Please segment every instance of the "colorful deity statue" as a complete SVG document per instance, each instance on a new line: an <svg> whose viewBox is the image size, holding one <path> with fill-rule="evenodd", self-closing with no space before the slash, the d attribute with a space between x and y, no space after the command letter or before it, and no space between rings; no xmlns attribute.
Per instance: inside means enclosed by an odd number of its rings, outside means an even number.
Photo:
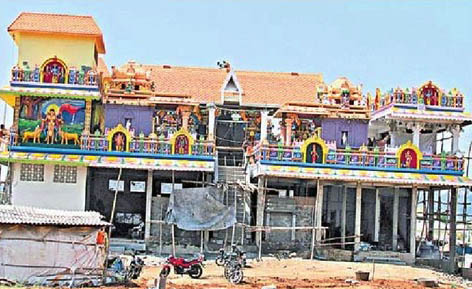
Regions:
<svg viewBox="0 0 472 289"><path fill-rule="evenodd" d="M125 137L123 133L119 132L117 132L113 137L113 141L115 146L115 150L118 151L124 151L125 147Z"/></svg>
<svg viewBox="0 0 472 289"><path fill-rule="evenodd" d="M55 142L56 136L56 130L61 125L60 120L57 115L55 109L51 108L47 113L45 118L42 121L42 127L46 126L46 143L48 144L52 144Z"/></svg>
<svg viewBox="0 0 472 289"><path fill-rule="evenodd" d="M21 81L21 70L19 66L17 65L15 65L12 70L12 81Z"/></svg>
<svg viewBox="0 0 472 289"><path fill-rule="evenodd" d="M31 70L28 64L26 64L23 70L23 81L30 81L31 79Z"/></svg>
<svg viewBox="0 0 472 289"><path fill-rule="evenodd" d="M35 82L39 82L40 80L40 70L38 65L35 65L35 68L34 68L32 80Z"/></svg>
<svg viewBox="0 0 472 289"><path fill-rule="evenodd" d="M69 74L68 81L69 84L76 84L76 81L77 71L75 67L71 67L69 70Z"/></svg>
<svg viewBox="0 0 472 289"><path fill-rule="evenodd" d="M77 80L77 84L83 85L84 83L85 73L83 69L79 71Z"/></svg>
<svg viewBox="0 0 472 289"><path fill-rule="evenodd" d="M417 93L415 88L412 89L411 99L411 103L413 104L417 104L418 102L418 98Z"/></svg>
<svg viewBox="0 0 472 289"><path fill-rule="evenodd" d="M341 102L342 107L349 107L350 103L350 94L349 90L343 90L341 94L342 104Z"/></svg>
<svg viewBox="0 0 472 289"><path fill-rule="evenodd" d="M89 85L95 85L97 81L97 77L96 73L92 70L89 70L87 73L86 80L86 84Z"/></svg>

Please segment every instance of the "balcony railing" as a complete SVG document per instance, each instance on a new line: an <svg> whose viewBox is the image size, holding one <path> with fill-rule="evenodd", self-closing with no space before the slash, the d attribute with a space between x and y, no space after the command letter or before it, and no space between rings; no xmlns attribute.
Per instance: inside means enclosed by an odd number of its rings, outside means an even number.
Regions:
<svg viewBox="0 0 472 289"><path fill-rule="evenodd" d="M403 167L395 152L385 152L370 150L364 151L339 149L337 150L329 150L326 155L324 161L322 158L318 164L346 166L385 169L411 169ZM305 156L299 147L292 147L272 145L264 145L255 149L253 155L256 161L262 160L269 161L280 161L300 163L306 162ZM455 156L424 154L422 159L419 162L419 166L412 169L424 170L451 171L463 172L464 168L464 159Z"/></svg>
<svg viewBox="0 0 472 289"><path fill-rule="evenodd" d="M434 107L454 109L462 109L464 106L464 98L462 94L453 95L452 93L447 94L443 94L434 99L425 98L422 96L415 93L402 93L396 92L394 93L389 93L384 95L381 99L377 106L375 104L372 110L377 110L390 105L393 104L409 105L414 106L423 105L426 107Z"/></svg>
<svg viewBox="0 0 472 289"><path fill-rule="evenodd" d="M130 141L129 148L129 152L138 153L161 154L172 154L172 145L170 140L166 140L142 137L135 137ZM81 150L98 151L109 151L109 142L107 136L82 136L81 141ZM200 140L196 140L191 147L190 155L207 156L212 156L215 152L215 145L213 141Z"/></svg>
<svg viewBox="0 0 472 289"><path fill-rule="evenodd" d="M61 70L41 71L37 65L34 69L27 68L22 68L18 66L13 66L11 73L11 82L28 82L43 83L66 84L73 85L98 86L98 74L96 70L90 69L86 69L82 68L81 70L73 68L71 68L65 71Z"/></svg>

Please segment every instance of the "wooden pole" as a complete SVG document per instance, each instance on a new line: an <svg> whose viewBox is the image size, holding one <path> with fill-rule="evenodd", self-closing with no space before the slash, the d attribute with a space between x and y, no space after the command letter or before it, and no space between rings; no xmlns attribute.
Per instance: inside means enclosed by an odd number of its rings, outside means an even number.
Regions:
<svg viewBox="0 0 472 289"><path fill-rule="evenodd" d="M148 241L150 237L151 233L151 222L150 224L151 218L152 203L153 183L153 172L152 170L148 170L147 182L146 193L146 202L145 223L145 240Z"/></svg>
<svg viewBox="0 0 472 289"><path fill-rule="evenodd" d="M203 247L203 242L204 238L203 234L204 234L202 230L200 230L200 253L203 253L204 248Z"/></svg>
<svg viewBox="0 0 472 289"><path fill-rule="evenodd" d="M235 217L237 217L237 198L236 189L233 185L232 189L233 188L234 203L234 207ZM233 224L232 231L231 242L231 246L235 245L234 244L235 232L235 224Z"/></svg>
<svg viewBox="0 0 472 289"><path fill-rule="evenodd" d="M173 256L176 256L175 238L175 226L173 223L171 227L172 243L172 248Z"/></svg>
<svg viewBox="0 0 472 289"><path fill-rule="evenodd" d="M241 226L241 246L245 245L244 244L244 240L245 224L246 206L246 192L247 191L243 190L243 196L242 194L243 202L242 204L243 208L243 218L242 222L243 226Z"/></svg>
<svg viewBox="0 0 472 289"><path fill-rule="evenodd" d="M119 184L121 177L122 172L122 168L119 168L119 172L118 176L115 190L113 203L112 205L112 209L110 217L110 223L113 224L114 214L115 214L117 198L119 186ZM112 227L111 225L109 228L109 237L111 237L111 233Z"/></svg>
<svg viewBox="0 0 472 289"><path fill-rule="evenodd" d="M312 221L313 226L312 231L312 240L311 245L310 260L313 260L314 256L314 251L316 235L316 231L315 228L318 222L317 223L318 213L319 194L319 190L320 182L321 181L317 180L317 194L314 200L315 201L314 203Z"/></svg>
<svg viewBox="0 0 472 289"><path fill-rule="evenodd" d="M161 221L159 224L159 255L162 256L162 236L163 224ZM160 216L162 222L164 218L163 209L162 198L161 200L160 205L161 206L160 211Z"/></svg>
<svg viewBox="0 0 472 289"><path fill-rule="evenodd" d="M175 226L173 223L171 228L172 242L172 248L173 256L176 256L175 239ZM172 193L174 193L175 179L175 172L176 171L172 170Z"/></svg>

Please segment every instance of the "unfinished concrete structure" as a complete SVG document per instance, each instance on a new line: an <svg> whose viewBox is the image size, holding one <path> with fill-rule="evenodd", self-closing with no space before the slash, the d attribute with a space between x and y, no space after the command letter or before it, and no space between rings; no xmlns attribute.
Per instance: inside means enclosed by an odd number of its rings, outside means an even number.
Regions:
<svg viewBox="0 0 472 289"><path fill-rule="evenodd" d="M263 252L282 248L316 253L314 249L328 245L350 250L363 248L365 241L381 252L398 252L398 256L410 261L414 258L417 246L417 197L444 190L450 192L450 219L452 227L457 188L471 186L471 181L464 176L465 159L458 153L458 140L462 128L472 121L471 115L465 112L463 95L454 89L447 93L430 81L414 89L396 89L383 94L378 89L374 96L363 93L361 85L355 85L343 76L328 84L324 82L321 74L281 73L236 70L225 60L215 68L177 67L169 65L144 65L131 61L119 67L107 67L99 54L105 53L102 33L91 17L47 14L22 13L8 28L20 48L35 43L55 43L46 50L30 49L20 55L12 73L10 85L0 90L0 96L14 108L14 122L6 142L8 146L0 156L1 161L11 167L8 188L12 203L35 204L41 198L43 207L95 210L112 219L116 228L113 236L143 239L149 244L161 247L171 243L194 244L203 250L231 243L256 245ZM218 185L221 189L221 202L236 209L237 225L225 230L184 231L164 222L170 195L175 189ZM452 147L438 150L438 135L446 131L452 134ZM33 195L24 192L30 184L52 188ZM430 217L429 227L424 230L434 232L434 219ZM22 42L22 35L27 35L28 42ZM73 41L72 49L63 48ZM40 18L48 18L47 26Z"/></svg>

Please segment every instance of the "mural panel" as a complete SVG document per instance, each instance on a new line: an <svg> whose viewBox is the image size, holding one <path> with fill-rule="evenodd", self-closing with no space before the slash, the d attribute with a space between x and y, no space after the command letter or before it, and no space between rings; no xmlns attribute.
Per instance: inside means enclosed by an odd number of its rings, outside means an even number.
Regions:
<svg viewBox="0 0 472 289"><path fill-rule="evenodd" d="M37 98L29 96L21 97L19 120L18 126L20 139L23 144L29 143L42 144L52 144L73 145L77 146L84 127L85 111L85 100L76 100L49 98Z"/></svg>

